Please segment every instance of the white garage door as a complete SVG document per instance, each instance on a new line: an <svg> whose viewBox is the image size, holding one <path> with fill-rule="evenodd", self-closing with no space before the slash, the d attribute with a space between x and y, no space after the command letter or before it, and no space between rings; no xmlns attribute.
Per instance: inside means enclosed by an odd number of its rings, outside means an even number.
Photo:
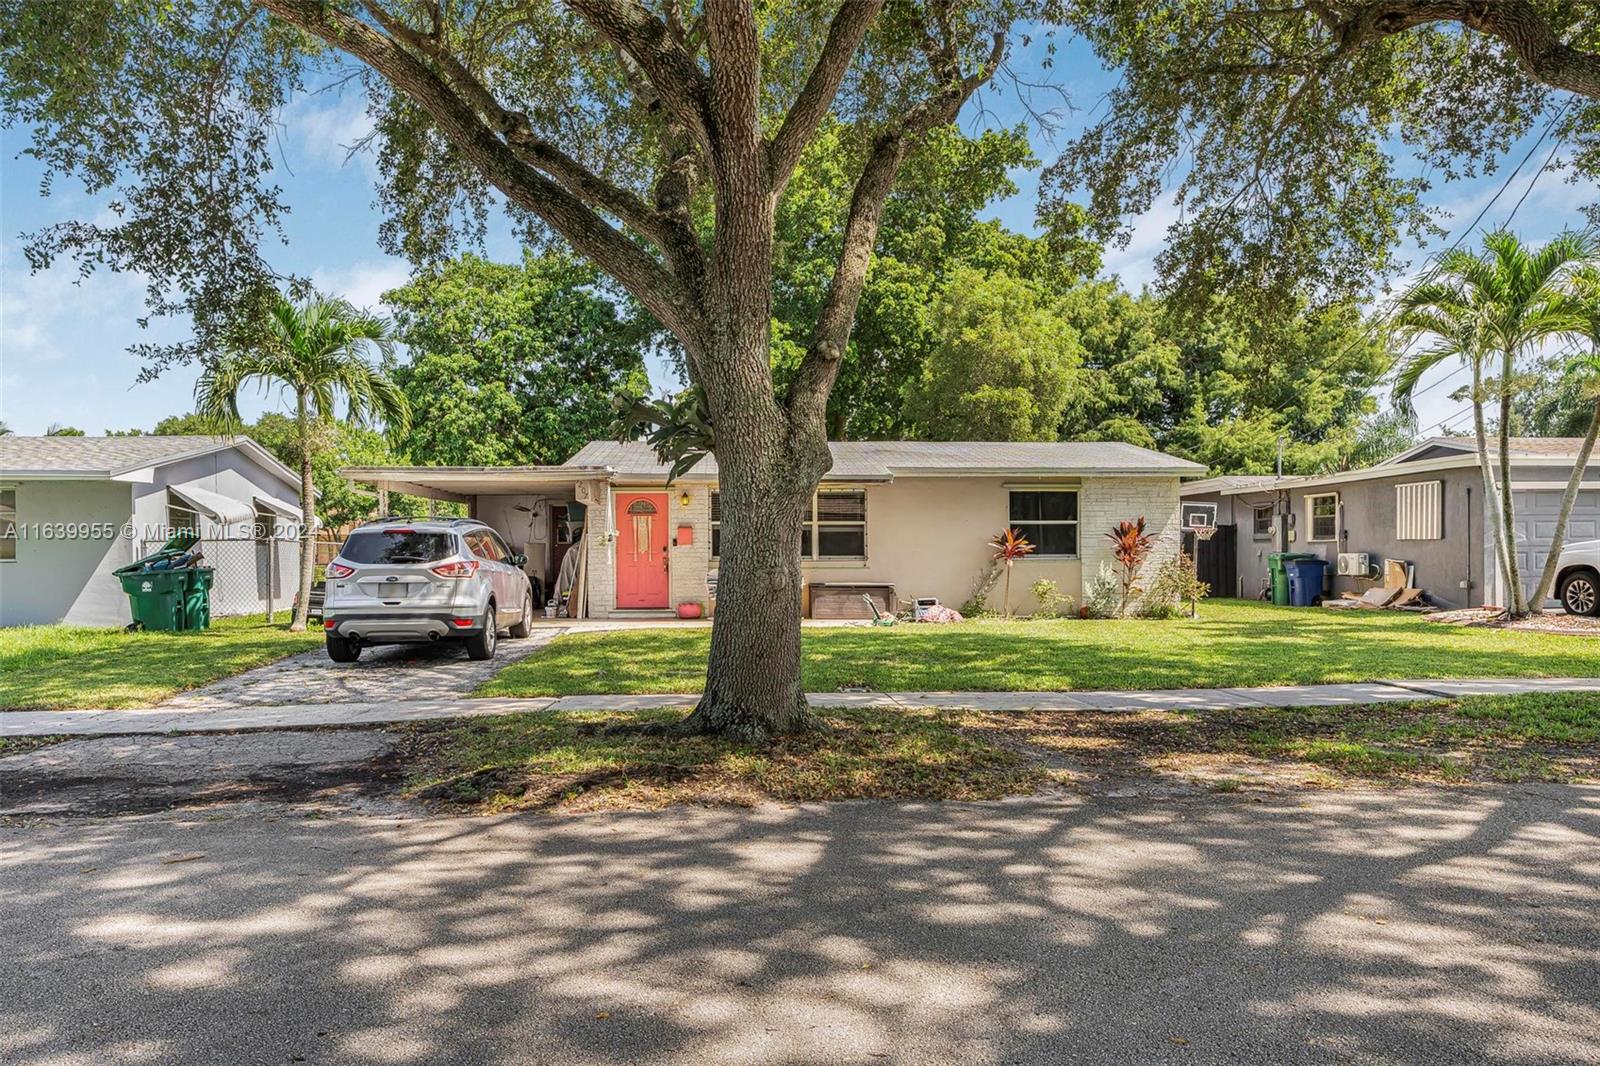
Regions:
<svg viewBox="0 0 1600 1066"><path fill-rule="evenodd" d="M1525 586L1530 592L1536 583L1548 556L1562 497L1561 490L1527 490L1514 493L1517 529L1518 565ZM1566 531L1566 542L1600 539L1600 489L1580 491Z"/></svg>

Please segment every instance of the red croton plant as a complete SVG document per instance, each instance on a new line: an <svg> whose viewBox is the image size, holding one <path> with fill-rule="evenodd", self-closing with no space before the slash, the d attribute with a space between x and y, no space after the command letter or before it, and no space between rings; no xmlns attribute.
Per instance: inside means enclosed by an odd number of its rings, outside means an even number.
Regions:
<svg viewBox="0 0 1600 1066"><path fill-rule="evenodd" d="M1011 570L1016 561L1035 551L1035 547L1019 529L1012 527L1006 529L988 544L995 549L994 559L1004 564L1003 613L1008 620L1011 616L1011 607L1009 593Z"/></svg>
<svg viewBox="0 0 1600 1066"><path fill-rule="evenodd" d="M1122 521L1104 535L1113 543L1113 555L1120 569L1119 575L1121 591L1118 616L1124 616L1131 599L1143 591L1137 583L1141 571L1153 547L1154 537L1146 532L1146 519L1142 515L1136 522Z"/></svg>

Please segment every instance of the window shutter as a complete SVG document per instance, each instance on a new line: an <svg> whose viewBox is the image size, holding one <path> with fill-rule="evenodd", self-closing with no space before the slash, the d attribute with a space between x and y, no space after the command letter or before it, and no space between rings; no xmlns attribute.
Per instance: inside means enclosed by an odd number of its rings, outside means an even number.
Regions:
<svg viewBox="0 0 1600 1066"><path fill-rule="evenodd" d="M1401 540L1433 540L1442 538L1442 481L1396 484L1396 539Z"/></svg>

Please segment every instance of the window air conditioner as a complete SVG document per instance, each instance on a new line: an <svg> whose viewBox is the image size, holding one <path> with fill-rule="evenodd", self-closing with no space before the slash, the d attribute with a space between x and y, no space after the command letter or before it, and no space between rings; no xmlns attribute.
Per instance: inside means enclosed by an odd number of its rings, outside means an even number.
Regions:
<svg viewBox="0 0 1600 1066"><path fill-rule="evenodd" d="M1337 573L1342 576L1366 577L1370 576L1371 570L1370 558L1368 553L1339 553L1337 561Z"/></svg>

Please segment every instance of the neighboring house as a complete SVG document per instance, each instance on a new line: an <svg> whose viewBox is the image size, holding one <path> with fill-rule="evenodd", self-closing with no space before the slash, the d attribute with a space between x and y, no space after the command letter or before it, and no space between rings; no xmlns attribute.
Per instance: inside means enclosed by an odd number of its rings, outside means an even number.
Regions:
<svg viewBox="0 0 1600 1066"><path fill-rule="evenodd" d="M1112 558L1105 534L1117 521L1145 517L1156 540L1151 569L1179 550L1179 479L1204 474L1201 465L1124 443L839 442L801 534L806 605L811 616L857 617L868 609L860 596L903 604L921 596L961 605L993 554L987 543L1008 525L1020 527L1040 551L1020 564L1011 581L1013 608L1026 614L1034 602L1028 587L1042 577L1056 581L1060 591L1081 602L1084 580ZM590 617L670 611L683 602L706 603L717 562L721 518L715 459L709 456L668 486L667 468L644 443L591 442L562 466L485 468L375 467L346 469L344 476L391 491L466 503L472 515L496 527L529 561L529 570L549 587L556 579L562 556L575 543L583 546L582 610Z"/></svg>
<svg viewBox="0 0 1600 1066"><path fill-rule="evenodd" d="M66 622L90 625L123 625L130 621L127 598L112 571L159 548L173 529L189 528L199 533L208 564L217 570L212 596L213 615L240 614L288 604L297 585L298 561L292 538L299 526L298 476L254 441L240 436L32 437L0 436L0 626Z"/></svg>
<svg viewBox="0 0 1600 1066"><path fill-rule="evenodd" d="M1388 558L1412 564L1415 582L1434 602L1447 606L1506 603L1508 586L1493 557L1474 442L1462 436L1427 439L1405 452L1369 468L1325 475L1294 477L1222 477L1187 483L1182 490L1186 510L1203 504L1215 508L1218 527L1230 527L1236 555L1237 584L1229 594L1257 597L1267 585L1267 554L1277 551L1309 551L1329 560L1329 592L1361 591L1379 582L1375 578L1336 574L1339 554L1367 553L1374 572ZM1575 438L1511 438L1510 451L1517 530L1518 565L1530 593L1548 556L1554 521L1582 442ZM1567 532L1569 542L1600 537L1600 456L1595 457L1584 474L1591 486L1581 489Z"/></svg>

